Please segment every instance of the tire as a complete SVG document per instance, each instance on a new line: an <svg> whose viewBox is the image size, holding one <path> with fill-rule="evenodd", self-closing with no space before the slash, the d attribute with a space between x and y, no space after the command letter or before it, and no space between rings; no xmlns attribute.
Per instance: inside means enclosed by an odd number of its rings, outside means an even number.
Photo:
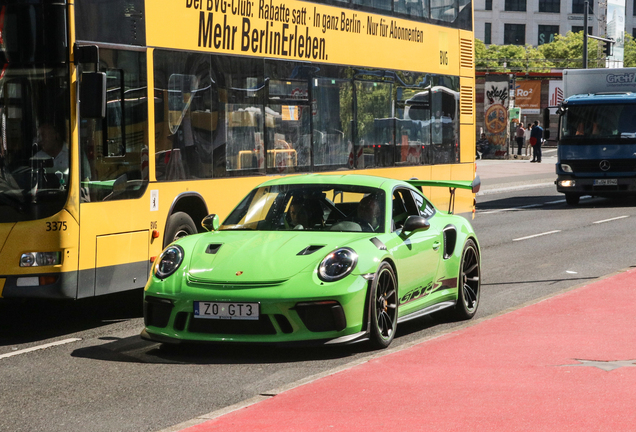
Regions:
<svg viewBox="0 0 636 432"><path fill-rule="evenodd" d="M479 251L474 241L469 239L465 244L460 264L458 284L458 297L454 312L454 318L457 320L464 320L471 319L476 313L479 305L480 295L480 281L481 275Z"/></svg>
<svg viewBox="0 0 636 432"><path fill-rule="evenodd" d="M565 194L566 201L568 205L575 206L579 204L580 196L574 194L568 193Z"/></svg>
<svg viewBox="0 0 636 432"><path fill-rule="evenodd" d="M164 248L168 246L171 243L180 238L197 233L197 229L192 219L187 213L181 212L176 212L169 217L166 226L164 237Z"/></svg>
<svg viewBox="0 0 636 432"><path fill-rule="evenodd" d="M369 304L370 310L370 342L373 348L378 349L383 349L389 346L394 337L397 326L397 284L394 272L390 264L385 261L381 263L377 271L370 290Z"/></svg>

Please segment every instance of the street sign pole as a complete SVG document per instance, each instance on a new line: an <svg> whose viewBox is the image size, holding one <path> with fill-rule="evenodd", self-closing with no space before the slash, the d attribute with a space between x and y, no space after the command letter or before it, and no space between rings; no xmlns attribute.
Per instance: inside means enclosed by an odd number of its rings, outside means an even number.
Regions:
<svg viewBox="0 0 636 432"><path fill-rule="evenodd" d="M588 48L587 50L588 42L588 12L589 2L585 0L584 5L584 30L583 39L583 64L582 68L587 70L588 64Z"/></svg>

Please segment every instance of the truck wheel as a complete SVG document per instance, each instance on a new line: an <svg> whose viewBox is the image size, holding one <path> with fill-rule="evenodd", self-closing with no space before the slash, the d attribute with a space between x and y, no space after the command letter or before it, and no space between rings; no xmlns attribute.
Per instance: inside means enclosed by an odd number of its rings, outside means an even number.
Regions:
<svg viewBox="0 0 636 432"><path fill-rule="evenodd" d="M569 193L566 193L565 196L567 204L570 205L574 206L578 205L580 198L580 196L578 195L573 194Z"/></svg>
<svg viewBox="0 0 636 432"><path fill-rule="evenodd" d="M164 236L164 248L179 238L194 234L198 232L195 224L190 216L184 212L176 212L168 218Z"/></svg>

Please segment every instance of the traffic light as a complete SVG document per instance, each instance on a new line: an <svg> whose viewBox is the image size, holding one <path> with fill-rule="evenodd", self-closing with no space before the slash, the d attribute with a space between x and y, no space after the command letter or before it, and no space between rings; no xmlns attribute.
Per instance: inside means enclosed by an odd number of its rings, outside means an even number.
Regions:
<svg viewBox="0 0 636 432"><path fill-rule="evenodd" d="M604 41L604 45L603 50L606 57L608 57L612 55L612 46L614 42L612 41Z"/></svg>

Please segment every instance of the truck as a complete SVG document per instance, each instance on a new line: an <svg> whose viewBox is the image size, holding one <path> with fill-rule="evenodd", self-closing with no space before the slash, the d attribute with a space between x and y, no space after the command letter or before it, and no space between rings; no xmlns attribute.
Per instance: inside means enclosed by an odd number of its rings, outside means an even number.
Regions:
<svg viewBox="0 0 636 432"><path fill-rule="evenodd" d="M636 195L636 68L608 68L606 69L576 69L563 71L563 82L564 100L557 110L559 118L557 139L558 143L556 172L557 176L556 185L558 192L565 194L566 202L570 205L577 205L581 197L585 195L607 197L615 197Z"/></svg>

